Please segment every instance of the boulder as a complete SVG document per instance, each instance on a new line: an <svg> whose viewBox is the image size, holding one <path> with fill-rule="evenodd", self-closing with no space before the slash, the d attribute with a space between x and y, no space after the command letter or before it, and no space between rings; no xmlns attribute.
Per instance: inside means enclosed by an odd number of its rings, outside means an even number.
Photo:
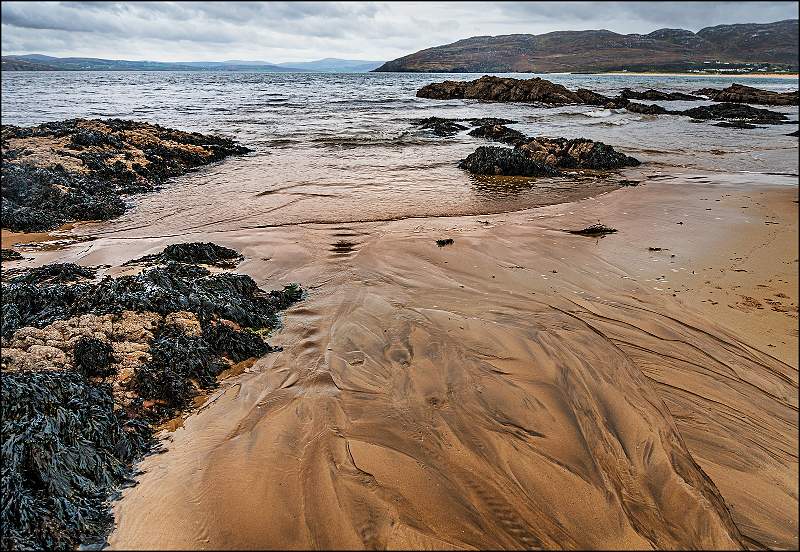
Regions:
<svg viewBox="0 0 800 552"><path fill-rule="evenodd" d="M714 101L722 102L755 104L781 106L792 105L798 105L798 91L780 93L778 92L764 90L739 84L734 84L724 89L704 88L696 91L695 94L705 96Z"/></svg>

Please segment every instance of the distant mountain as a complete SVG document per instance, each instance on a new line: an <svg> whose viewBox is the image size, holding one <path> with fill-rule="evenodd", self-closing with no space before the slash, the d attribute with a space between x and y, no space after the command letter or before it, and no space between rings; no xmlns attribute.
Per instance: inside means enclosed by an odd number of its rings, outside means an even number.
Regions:
<svg viewBox="0 0 800 552"><path fill-rule="evenodd" d="M696 33L682 29L660 29L647 34L618 34L607 30L561 31L538 35L522 34L474 37L420 51L383 64L375 71L428 72L589 72L620 70L638 71L737 70L783 70L796 71L798 67L798 19L765 24L742 24L707 27Z"/></svg>
<svg viewBox="0 0 800 552"><path fill-rule="evenodd" d="M45 71L59 70L65 71L218 71L265 72L306 72L306 69L276 65L261 61L186 62L164 62L142 61L113 60L94 58L61 58L36 54L2 56L2 71L22 71L26 70Z"/></svg>
<svg viewBox="0 0 800 552"><path fill-rule="evenodd" d="M291 67L304 69L310 71L321 72L346 73L369 72L383 65L384 61L349 60L334 58L324 58L326 59L304 62L289 62L277 64L283 67Z"/></svg>

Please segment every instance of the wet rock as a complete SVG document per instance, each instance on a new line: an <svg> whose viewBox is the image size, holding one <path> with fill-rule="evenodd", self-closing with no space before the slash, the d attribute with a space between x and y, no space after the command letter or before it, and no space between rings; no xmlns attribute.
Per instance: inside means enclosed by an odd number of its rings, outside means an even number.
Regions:
<svg viewBox="0 0 800 552"><path fill-rule="evenodd" d="M764 128L742 121L722 121L713 125L715 126L728 128L747 129Z"/></svg>
<svg viewBox="0 0 800 552"><path fill-rule="evenodd" d="M701 100L702 98L692 95L679 92L666 92L649 89L645 91L636 91L626 88L621 92L620 97L630 100L663 101L692 101Z"/></svg>
<svg viewBox="0 0 800 552"><path fill-rule="evenodd" d="M138 264L145 263L149 264L164 263L171 261L193 264L204 264L227 268L234 268L243 258L237 251L209 242L194 242L169 245L159 254L145 256L124 264Z"/></svg>
<svg viewBox="0 0 800 552"><path fill-rule="evenodd" d="M777 112L759 108L755 108L747 105L734 103L720 103L708 106L701 106L682 111L671 112L671 113L685 115L693 118L702 120L713 119L725 119L744 120L751 123L772 124L779 124L788 119L786 115Z"/></svg>
<svg viewBox="0 0 800 552"><path fill-rule="evenodd" d="M563 86L541 78L519 79L490 76L484 76L476 80L464 82L458 81L448 81L428 84L417 91L416 96L421 98L442 99L456 99L460 98L502 102L515 102L542 103L552 105L584 104L597 105L603 105L614 102L611 98L583 89L572 91Z"/></svg>
<svg viewBox="0 0 800 552"><path fill-rule="evenodd" d="M594 237L600 237L617 232L617 230L608 226L598 223L582 229L576 230L567 230L567 232L572 234L579 235Z"/></svg>
<svg viewBox="0 0 800 552"><path fill-rule="evenodd" d="M514 124L518 122L516 121L507 119L499 118L486 117L482 118L472 119L468 120L469 124L473 126L496 125L503 125Z"/></svg>
<svg viewBox="0 0 800 552"><path fill-rule="evenodd" d="M669 111L662 107L658 105L654 104L647 105L634 102L629 102L624 106L627 110L634 113L654 115L665 114L669 113Z"/></svg>
<svg viewBox="0 0 800 552"><path fill-rule="evenodd" d="M452 136L463 130L469 128L452 119L448 119L436 117L430 117L422 119L413 119L411 123L423 129L431 130L436 136Z"/></svg>
<svg viewBox="0 0 800 552"><path fill-rule="evenodd" d="M796 137L800 136L800 129L799 131L795 131L791 133L787 134L787 136L791 136Z"/></svg>
<svg viewBox="0 0 800 552"><path fill-rule="evenodd" d="M622 180L618 182L619 185L623 187L635 187L639 185L641 181L627 180Z"/></svg>
<svg viewBox="0 0 800 552"><path fill-rule="evenodd" d="M459 163L459 167L475 174L515 176L555 176L560 174L558 170L548 165L533 160L521 150L494 146L481 146Z"/></svg>
<svg viewBox="0 0 800 552"><path fill-rule="evenodd" d="M23 256L18 252L12 249L6 248L2 248L0 251L0 261L7 261L18 260L23 259Z"/></svg>
<svg viewBox="0 0 800 552"><path fill-rule="evenodd" d="M2 226L18 231L46 231L73 220L106 220L119 216L127 209L123 197L129 194L151 191L167 179L231 155L249 151L226 138L178 131L150 124L116 119L100 120L74 119L26 128L2 125Z"/></svg>
<svg viewBox="0 0 800 552"><path fill-rule="evenodd" d="M516 145L524 141L526 137L523 133L517 130L509 128L502 124L488 123L480 126L468 132L469 135L484 138L512 145Z"/></svg>
<svg viewBox="0 0 800 552"><path fill-rule="evenodd" d="M582 138L569 140L562 138L552 138L536 137L519 146L520 150L526 153L528 157L538 162L555 168L598 169L615 169L627 166L636 166L641 163L634 158L618 152L611 147L601 142L597 142Z"/></svg>
<svg viewBox="0 0 800 552"><path fill-rule="evenodd" d="M798 96L798 91L780 93L737 84L733 84L725 89L704 88L695 92L695 94L705 96L714 101L722 102L755 104L780 106L795 105L799 105Z"/></svg>

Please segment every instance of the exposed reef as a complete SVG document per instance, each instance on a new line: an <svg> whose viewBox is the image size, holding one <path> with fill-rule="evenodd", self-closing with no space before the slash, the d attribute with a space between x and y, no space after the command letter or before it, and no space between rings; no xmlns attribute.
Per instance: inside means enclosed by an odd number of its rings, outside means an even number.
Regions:
<svg viewBox="0 0 800 552"><path fill-rule="evenodd" d="M70 264L55 264L29 269L6 270L2 283L2 455L3 549L57 548L73 549L80 544L101 543L112 522L108 501L114 490L129 481L135 462L155 445L152 428L189 406L195 395L216 385L218 375L232 366L275 350L261 336L279 324L278 313L300 299L303 292L295 284L270 293L259 288L249 276L227 272L212 273L202 264L232 267L242 258L236 251L209 243L171 245L161 252L135 261L146 265L138 274L97 279L98 269Z"/></svg>
<svg viewBox="0 0 800 552"><path fill-rule="evenodd" d="M250 151L227 138L170 129L147 123L115 119L102 120L72 119L26 128L8 125L2 125L2 225L15 231L47 231L71 221L107 220L121 215L127 208L123 198L130 194L151 191L168 179L232 155Z"/></svg>
<svg viewBox="0 0 800 552"><path fill-rule="evenodd" d="M755 104L781 106L794 105L798 105L798 91L786 92L782 93L764 90L739 84L734 84L724 89L704 88L696 91L695 94L705 96L714 101L722 102Z"/></svg>

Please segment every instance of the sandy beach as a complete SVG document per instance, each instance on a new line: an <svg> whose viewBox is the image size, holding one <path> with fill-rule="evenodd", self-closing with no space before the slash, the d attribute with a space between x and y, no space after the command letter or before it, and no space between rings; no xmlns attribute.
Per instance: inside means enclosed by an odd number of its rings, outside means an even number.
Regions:
<svg viewBox="0 0 800 552"><path fill-rule="evenodd" d="M507 214L343 225L309 225L216 235L216 242L241 250L248 260L240 268L258 281L302 281L309 292L306 300L285 313L285 327L270 340L285 347L229 379L167 439L167 452L146 458L140 466L145 473L114 507L118 526L110 538L112 549L269 548L764 548L797 548L798 480L797 188L708 174L657 180L582 201ZM167 241L99 239L81 262L98 264L160 248ZM598 220L620 231L601 240L566 233ZM438 238L453 238L453 245L436 247Z"/></svg>

